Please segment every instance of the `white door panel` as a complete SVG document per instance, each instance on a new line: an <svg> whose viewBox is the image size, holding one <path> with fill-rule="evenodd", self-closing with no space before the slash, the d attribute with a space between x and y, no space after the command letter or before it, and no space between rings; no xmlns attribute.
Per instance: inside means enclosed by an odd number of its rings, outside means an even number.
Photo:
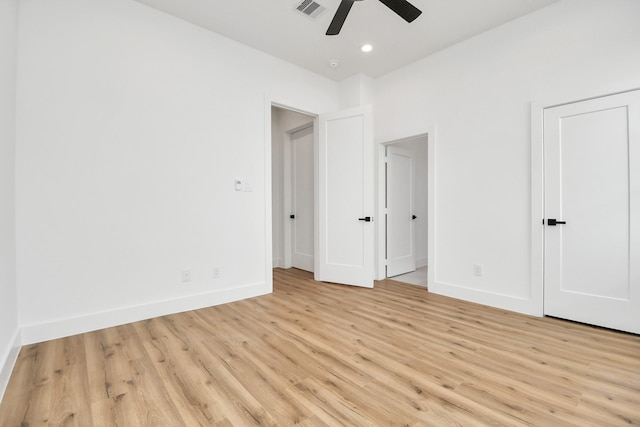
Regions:
<svg viewBox="0 0 640 427"><path fill-rule="evenodd" d="M372 223L359 219L370 218L373 214L373 156L372 115L370 106L319 116L318 223L318 264L315 272L317 280L368 287L373 287L374 237L374 228Z"/></svg>
<svg viewBox="0 0 640 427"><path fill-rule="evenodd" d="M387 254L387 278L414 271L416 267L416 262L414 241L413 198L413 190L414 160L409 150L398 147L387 146L387 186L386 190L387 224L386 236Z"/></svg>
<svg viewBox="0 0 640 427"><path fill-rule="evenodd" d="M291 189L292 219L291 247L292 255L291 259L293 267L313 272L314 268L314 158L313 126L291 133L291 170L292 182Z"/></svg>
<svg viewBox="0 0 640 427"><path fill-rule="evenodd" d="M616 329L640 333L640 133L640 92L631 92L547 109L544 116L545 201L545 219L553 218L567 223L545 227L545 283L544 308L545 314Z"/></svg>

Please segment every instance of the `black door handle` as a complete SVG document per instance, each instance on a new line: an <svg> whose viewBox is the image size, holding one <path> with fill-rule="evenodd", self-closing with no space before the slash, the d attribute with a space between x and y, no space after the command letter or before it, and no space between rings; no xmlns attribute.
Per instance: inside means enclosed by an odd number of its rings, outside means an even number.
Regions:
<svg viewBox="0 0 640 427"><path fill-rule="evenodd" d="M418 219L417 218L417 216L416 215L412 215L412 220Z"/></svg>
<svg viewBox="0 0 640 427"><path fill-rule="evenodd" d="M360 221L371 222L372 220L372 218L368 216L366 217L357 219Z"/></svg>
<svg viewBox="0 0 640 427"><path fill-rule="evenodd" d="M295 219L295 215L293 214L291 214L290 217L290 219Z"/></svg>
<svg viewBox="0 0 640 427"><path fill-rule="evenodd" d="M555 226L558 224L566 224L566 221L561 221L551 218L547 220L547 225L550 226Z"/></svg>

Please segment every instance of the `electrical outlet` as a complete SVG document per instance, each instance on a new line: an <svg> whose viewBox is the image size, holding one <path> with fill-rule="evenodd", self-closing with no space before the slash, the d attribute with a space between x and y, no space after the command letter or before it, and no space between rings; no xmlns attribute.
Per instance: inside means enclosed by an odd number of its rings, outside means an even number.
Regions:
<svg viewBox="0 0 640 427"><path fill-rule="evenodd" d="M190 282L191 280L191 270L189 269L183 269L181 273L181 279L183 283Z"/></svg>
<svg viewBox="0 0 640 427"><path fill-rule="evenodd" d="M216 267L218 266L214 267L213 267L212 271L212 275L213 279L217 279L220 278L221 274L221 270L220 267Z"/></svg>
<svg viewBox="0 0 640 427"><path fill-rule="evenodd" d="M474 264L474 274L475 276L482 277L483 275L483 266L480 264Z"/></svg>

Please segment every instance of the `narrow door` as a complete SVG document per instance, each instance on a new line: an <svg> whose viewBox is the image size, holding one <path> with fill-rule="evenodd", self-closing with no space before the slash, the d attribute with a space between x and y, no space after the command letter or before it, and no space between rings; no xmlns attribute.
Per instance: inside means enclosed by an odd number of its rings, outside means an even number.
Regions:
<svg viewBox="0 0 640 427"><path fill-rule="evenodd" d="M374 229L373 225L374 197L372 115L370 106L330 114L319 117L318 172L318 246L317 266L315 273L316 280L368 287L373 287L374 268Z"/></svg>
<svg viewBox="0 0 640 427"><path fill-rule="evenodd" d="M414 174L414 160L409 150L391 145L386 148L386 203L387 215L386 220L387 278L414 271L416 267L414 222L416 218L414 214L413 200L414 186L413 180Z"/></svg>
<svg viewBox="0 0 640 427"><path fill-rule="evenodd" d="M640 333L640 91L635 91L546 109L544 115L545 235L544 314L631 332Z"/></svg>
<svg viewBox="0 0 640 427"><path fill-rule="evenodd" d="M313 272L314 267L314 161L313 126L291 133L291 202L292 210L290 218L292 224L291 231L291 259L293 267Z"/></svg>

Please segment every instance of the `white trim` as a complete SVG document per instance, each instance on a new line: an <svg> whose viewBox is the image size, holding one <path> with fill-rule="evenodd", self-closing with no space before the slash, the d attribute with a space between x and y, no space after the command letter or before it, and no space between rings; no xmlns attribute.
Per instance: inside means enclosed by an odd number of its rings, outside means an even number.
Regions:
<svg viewBox="0 0 640 427"><path fill-rule="evenodd" d="M309 128L312 128L314 124L313 120L309 122L286 131L284 132L286 133L290 136L295 133ZM313 116L309 116L310 120L315 118Z"/></svg>
<svg viewBox="0 0 640 427"><path fill-rule="evenodd" d="M376 249L375 254L375 261L374 265L375 273L375 280L384 280L386 277L386 255L385 246L386 242L385 229L385 224L384 220L386 213L384 205L385 195L385 178L384 174L386 159L386 146L394 141L380 142L376 144L378 148L377 153L376 184L375 192L377 196L375 201L376 205L376 212L375 217L380 220L374 222L375 228L375 235L374 244Z"/></svg>
<svg viewBox="0 0 640 427"><path fill-rule="evenodd" d="M161 316L223 304L268 294L272 291L267 283L260 282L229 289L221 290L174 299L169 299L148 304L137 305L115 310L107 311L91 314L60 319L48 322L38 323L22 326L21 330L23 346L29 344L65 337Z"/></svg>
<svg viewBox="0 0 640 427"><path fill-rule="evenodd" d="M543 297L544 287L543 279L544 271L544 227L542 223L544 216L544 158L543 153L544 107L532 101L531 106L531 210L530 224L531 240L530 262L531 262L530 282L531 314L538 316L544 316L544 301Z"/></svg>
<svg viewBox="0 0 640 427"><path fill-rule="evenodd" d="M320 268L319 255L320 238L319 225L319 218L318 214L319 206L319 169L320 149L319 145L320 131L320 119L319 115L316 115L313 122L314 138L314 207L314 281L319 279L318 273Z"/></svg>
<svg viewBox="0 0 640 427"><path fill-rule="evenodd" d="M532 315L537 315L537 314L530 298L519 298L512 295L507 295L494 292L489 292L444 282L433 281L428 283L428 288L430 292L441 295L507 310ZM433 268L429 267L428 274Z"/></svg>
<svg viewBox="0 0 640 427"><path fill-rule="evenodd" d="M436 279L436 241L437 237L436 230L436 223L437 219L435 205L436 207L436 166L437 130L435 125L427 127L428 149L428 220L428 246L427 263L428 267L427 274L427 284L434 283Z"/></svg>
<svg viewBox="0 0 640 427"><path fill-rule="evenodd" d="M21 348L22 340L20 330L16 330L10 345L7 349L1 360L0 358L0 402L1 402L7 387Z"/></svg>
<svg viewBox="0 0 640 427"><path fill-rule="evenodd" d="M532 104L542 106L543 111L545 109L557 107L601 98L628 93L631 92L640 90L640 87L636 87L629 89L620 89L609 92L605 94L595 94L585 95L579 98L575 98L570 101L566 101L571 97L555 98L546 99L545 102L532 102Z"/></svg>
<svg viewBox="0 0 640 427"><path fill-rule="evenodd" d="M272 127L272 101L269 97L265 95L264 106L265 121L264 122L264 168L265 172L264 179L264 203L265 209L264 213L265 223L265 229L264 245L265 252L264 269L264 281L270 293L273 291L273 250L272 197Z"/></svg>

